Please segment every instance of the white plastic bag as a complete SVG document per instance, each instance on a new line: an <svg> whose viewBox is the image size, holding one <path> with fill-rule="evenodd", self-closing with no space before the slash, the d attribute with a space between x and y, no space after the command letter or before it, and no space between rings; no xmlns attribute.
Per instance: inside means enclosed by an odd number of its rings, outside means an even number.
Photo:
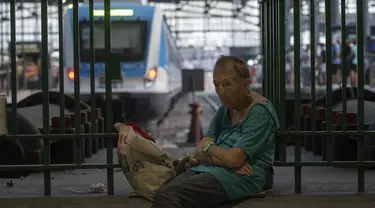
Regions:
<svg viewBox="0 0 375 208"><path fill-rule="evenodd" d="M131 124L116 123L114 126L118 130L119 134L118 144L117 148L118 160L124 174L136 194L148 200L152 201L156 190L159 188L169 179L176 176L176 172L173 163L173 161L177 159L167 153L155 143L155 141L138 127Z"/></svg>

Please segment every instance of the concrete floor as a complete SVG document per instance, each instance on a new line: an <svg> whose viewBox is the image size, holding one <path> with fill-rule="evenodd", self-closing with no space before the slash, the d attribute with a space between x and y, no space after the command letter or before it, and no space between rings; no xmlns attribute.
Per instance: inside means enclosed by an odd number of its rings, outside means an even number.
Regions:
<svg viewBox="0 0 375 208"><path fill-rule="evenodd" d="M260 207L265 208L270 207L274 208L279 207L323 207L348 207L357 206L363 208L369 207L373 208L375 204L375 170L370 170L366 172L366 194L360 195L356 194L357 182L357 174L355 169L348 169L325 167L307 167L302 169L302 190L303 194L294 194L294 169L287 167L276 167L275 172L274 187L265 198L254 198L221 207ZM131 188L120 170L115 170L115 196L108 196L104 193L96 194L89 193L89 186L94 183L101 183L106 184L106 170L76 170L72 171L61 171L52 173L52 197L43 197L43 174L34 174L22 179L17 179L13 180L15 183L14 187L5 187L6 182L10 179L0 179L0 184L4 184L0 191L0 208L20 207L65 207L63 208L84 207L128 207L149 207L148 203L138 198L131 198L127 197L131 191ZM102 151L86 161L86 163L104 163L106 154L105 150L100 150ZM192 148L172 148L166 150L172 154L178 155L192 151ZM303 152L302 161L309 161L319 160L319 157L313 156L309 153ZM294 160L293 149L288 147L287 156L288 161ZM114 159L117 160L117 156L114 151Z"/></svg>
<svg viewBox="0 0 375 208"><path fill-rule="evenodd" d="M351 208L355 207L366 208L374 208L375 204L375 195L353 195L349 196L345 195L325 196L305 196L292 195L288 196L270 196L260 199L252 199L239 203L235 203L226 205L218 206L218 208L228 208L232 207L241 208L250 208L254 207L265 208L282 208L286 207L291 208L336 208ZM109 208L123 208L128 207L147 208L151 207L149 203L141 199L135 198L130 198L119 196L115 196L113 197L55 197L51 198L47 197L35 198L14 198L0 199L0 207L5 208L47 207L60 208L100 208L104 207Z"/></svg>

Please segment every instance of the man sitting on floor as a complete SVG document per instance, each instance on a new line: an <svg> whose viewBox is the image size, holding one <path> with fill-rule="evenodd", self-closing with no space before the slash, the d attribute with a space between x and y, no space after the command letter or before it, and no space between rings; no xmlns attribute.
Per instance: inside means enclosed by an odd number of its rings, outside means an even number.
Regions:
<svg viewBox="0 0 375 208"><path fill-rule="evenodd" d="M278 126L278 119L272 103L265 98L250 90L251 79L248 66L243 60L232 56L222 56L216 62L213 73L215 89L223 105L218 110L212 120L204 137L196 149L195 156L201 164L179 175L156 192L151 208L188 208L211 207L228 201L241 199L255 195L263 189L267 176L272 168L275 149L275 137Z"/></svg>

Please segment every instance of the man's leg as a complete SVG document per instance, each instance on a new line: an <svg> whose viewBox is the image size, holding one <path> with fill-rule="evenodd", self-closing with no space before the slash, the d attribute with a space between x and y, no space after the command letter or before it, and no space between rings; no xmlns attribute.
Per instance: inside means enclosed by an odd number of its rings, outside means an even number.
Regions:
<svg viewBox="0 0 375 208"><path fill-rule="evenodd" d="M183 173L182 173L174 178L170 181L167 182L164 186L176 184L181 183L179 182L183 179L189 178L189 177L197 175L199 173L192 171L187 171Z"/></svg>
<svg viewBox="0 0 375 208"><path fill-rule="evenodd" d="M176 177L172 182L161 188L156 192L153 203L152 204L152 208L191 208L210 207L230 200L220 183L216 179L215 177L208 173L201 173L196 175L184 178Z"/></svg>

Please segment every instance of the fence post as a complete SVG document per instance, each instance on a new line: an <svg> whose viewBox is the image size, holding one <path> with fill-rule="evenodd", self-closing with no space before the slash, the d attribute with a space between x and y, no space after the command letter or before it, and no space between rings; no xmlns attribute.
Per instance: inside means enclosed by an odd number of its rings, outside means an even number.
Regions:
<svg viewBox="0 0 375 208"><path fill-rule="evenodd" d="M8 134L7 125L7 115L6 117L7 111L7 100L5 95L0 95L0 136L4 136Z"/></svg>

